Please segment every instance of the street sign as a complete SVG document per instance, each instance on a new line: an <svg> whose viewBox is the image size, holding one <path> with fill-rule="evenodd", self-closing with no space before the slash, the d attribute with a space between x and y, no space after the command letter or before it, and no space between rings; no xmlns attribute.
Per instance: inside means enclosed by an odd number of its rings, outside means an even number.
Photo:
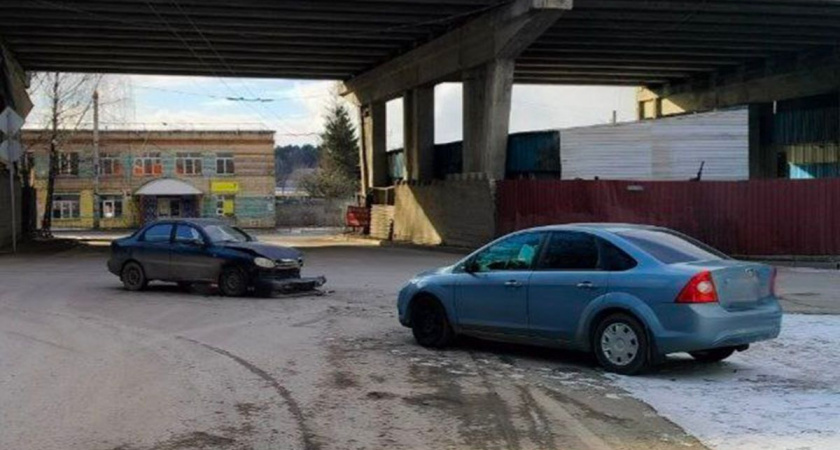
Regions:
<svg viewBox="0 0 840 450"><path fill-rule="evenodd" d="M18 160L21 156L23 152L22 147L20 143L17 139L11 139L5 140L0 144L0 161L7 162L14 162Z"/></svg>
<svg viewBox="0 0 840 450"><path fill-rule="evenodd" d="M7 135L15 135L20 130L24 123L24 119L17 114L12 108L7 107L0 115L0 132L1 132Z"/></svg>
<svg viewBox="0 0 840 450"><path fill-rule="evenodd" d="M15 176L14 171L14 162L20 158L22 151L19 139L19 132L24 123L24 119L17 114L13 109L7 107L0 115L0 131L3 135L3 140L0 144L0 159L6 163L8 167L9 174L8 178L11 210L12 249L16 254L17 232L14 180Z"/></svg>
<svg viewBox="0 0 840 450"><path fill-rule="evenodd" d="M18 160L22 154L22 149L18 137L19 132L24 123L24 119L17 114L12 108L7 107L0 115L0 133L3 133L4 139L0 145L0 160L7 162L14 162Z"/></svg>

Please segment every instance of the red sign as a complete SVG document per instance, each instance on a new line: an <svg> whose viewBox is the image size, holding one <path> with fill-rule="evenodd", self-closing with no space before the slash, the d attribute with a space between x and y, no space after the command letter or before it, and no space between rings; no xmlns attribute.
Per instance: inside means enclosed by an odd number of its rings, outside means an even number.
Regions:
<svg viewBox="0 0 840 450"><path fill-rule="evenodd" d="M348 206L346 214L346 226L355 228L368 227L370 224L370 211L368 208L359 206Z"/></svg>

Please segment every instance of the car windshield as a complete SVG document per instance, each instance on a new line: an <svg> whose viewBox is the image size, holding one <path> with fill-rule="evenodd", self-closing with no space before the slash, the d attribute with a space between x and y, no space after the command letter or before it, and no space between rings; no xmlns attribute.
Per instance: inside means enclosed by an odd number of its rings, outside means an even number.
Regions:
<svg viewBox="0 0 840 450"><path fill-rule="evenodd" d="M709 246L687 236L670 231L662 230L635 229L617 232L616 234L634 244L664 264L671 264L696 261L730 259L725 254Z"/></svg>
<svg viewBox="0 0 840 450"><path fill-rule="evenodd" d="M205 225L203 228L211 241L215 243L234 242L248 242L250 239L248 235L237 229L228 225L218 224L213 224L209 225Z"/></svg>

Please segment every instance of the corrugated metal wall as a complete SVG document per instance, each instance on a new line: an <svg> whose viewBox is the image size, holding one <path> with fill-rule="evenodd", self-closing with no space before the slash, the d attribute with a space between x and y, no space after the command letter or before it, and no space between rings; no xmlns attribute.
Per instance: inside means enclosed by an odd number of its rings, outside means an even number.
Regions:
<svg viewBox="0 0 840 450"><path fill-rule="evenodd" d="M509 135L507 148L506 173L510 176L516 176L522 174L555 174L559 177L561 172L560 153L560 131L539 131L537 132L517 133Z"/></svg>
<svg viewBox="0 0 840 450"><path fill-rule="evenodd" d="M585 222L616 222L653 224L680 230L731 254L742 255L840 255L840 179L806 180L787 180L779 179L732 182L679 182L510 180L497 183L497 229L499 234L539 225Z"/></svg>
<svg viewBox="0 0 840 450"><path fill-rule="evenodd" d="M703 180L740 180L749 178L749 108L734 109L659 119L648 121L567 129L561 131L561 162L563 169L563 179L627 179L650 180L688 180L695 176L704 160Z"/></svg>
<svg viewBox="0 0 840 450"><path fill-rule="evenodd" d="M827 94L778 102L775 112L764 140L777 153L784 155L788 165L787 171L790 179L834 178L840 176L840 96L837 92Z"/></svg>

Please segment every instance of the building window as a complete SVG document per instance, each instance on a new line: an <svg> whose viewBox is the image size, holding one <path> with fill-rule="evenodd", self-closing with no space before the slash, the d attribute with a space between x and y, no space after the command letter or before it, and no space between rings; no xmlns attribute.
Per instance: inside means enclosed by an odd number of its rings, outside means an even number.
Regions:
<svg viewBox="0 0 840 450"><path fill-rule="evenodd" d="M216 174L234 174L235 172L234 161L233 154L229 153L218 153L216 159Z"/></svg>
<svg viewBox="0 0 840 450"><path fill-rule="evenodd" d="M78 219L80 216L80 206L79 195L72 195L65 194L61 195L53 195L52 214L52 218L57 219Z"/></svg>
<svg viewBox="0 0 840 450"><path fill-rule="evenodd" d="M200 153L178 153L176 157L176 173L180 175L202 175L202 157Z"/></svg>
<svg viewBox="0 0 840 450"><path fill-rule="evenodd" d="M161 157L159 152L147 152L140 155L134 159L133 174L139 176L162 175L163 169L161 161Z"/></svg>
<svg viewBox="0 0 840 450"><path fill-rule="evenodd" d="M77 176L79 172L79 152L61 152L58 156L58 174L60 175Z"/></svg>
<svg viewBox="0 0 840 450"><path fill-rule="evenodd" d="M99 173L103 176L118 176L123 174L122 162L117 154L105 153L100 155L99 166Z"/></svg>
<svg viewBox="0 0 840 450"><path fill-rule="evenodd" d="M215 197L216 201L216 215L220 217L233 217L235 213L235 199L233 195L218 195Z"/></svg>
<svg viewBox="0 0 840 450"><path fill-rule="evenodd" d="M123 214L123 196L113 196L105 195L100 197L100 210L102 218L120 218Z"/></svg>

